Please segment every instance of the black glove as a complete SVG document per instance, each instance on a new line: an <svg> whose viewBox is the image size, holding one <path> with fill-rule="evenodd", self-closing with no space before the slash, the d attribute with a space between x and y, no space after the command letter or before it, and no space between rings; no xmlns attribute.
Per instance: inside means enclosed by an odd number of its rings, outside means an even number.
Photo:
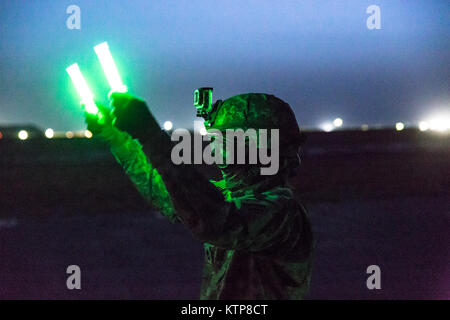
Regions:
<svg viewBox="0 0 450 320"><path fill-rule="evenodd" d="M158 123L148 108L145 102L125 93L112 93L110 97L111 101L111 106L113 107L112 114L115 118L113 122L115 127L128 133L134 138L139 140L143 147L144 151L148 156L150 152L152 164L156 167L170 160L172 144L171 140L167 132L163 131Z"/></svg>
<svg viewBox="0 0 450 320"><path fill-rule="evenodd" d="M101 134L103 130L107 127L111 127L113 122L113 118L111 114L111 110L108 108L98 103L96 103L99 110L99 114L95 115L87 112L85 112L85 121L87 125L87 129L94 135L98 135Z"/></svg>
<svg viewBox="0 0 450 320"><path fill-rule="evenodd" d="M112 114L114 118L113 125L120 130L125 131L131 135L134 139L138 139L142 144L147 140L151 130L156 128L160 130L160 127L156 120L150 112L145 102L126 93L112 93L110 97L112 109Z"/></svg>

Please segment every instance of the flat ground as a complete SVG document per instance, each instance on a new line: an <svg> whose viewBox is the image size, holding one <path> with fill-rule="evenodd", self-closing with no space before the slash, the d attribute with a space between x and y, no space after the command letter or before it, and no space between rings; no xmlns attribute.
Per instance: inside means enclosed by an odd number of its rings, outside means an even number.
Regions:
<svg viewBox="0 0 450 320"><path fill-rule="evenodd" d="M79 298L103 298L198 299L203 255L201 246L182 225L172 225L163 219L143 202L102 144L85 140L55 141L0 142L1 178L0 201L0 298L66 299ZM449 138L435 137L418 138L415 132L406 133L399 138L396 132L380 132L361 138L360 134L311 135L305 154L303 169L297 182L299 191L310 213L316 240L315 262L310 299L375 299L384 298L435 299L450 298L449 219L450 214L449 179ZM82 272L82 289L70 291L66 288L66 267L73 264L79 265ZM381 267L381 290L368 290L366 286L366 268L373 264Z"/></svg>

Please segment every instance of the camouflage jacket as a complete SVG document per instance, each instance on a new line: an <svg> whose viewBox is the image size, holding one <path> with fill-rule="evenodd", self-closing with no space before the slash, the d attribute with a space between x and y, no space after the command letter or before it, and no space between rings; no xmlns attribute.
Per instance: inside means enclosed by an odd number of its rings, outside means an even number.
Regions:
<svg viewBox="0 0 450 320"><path fill-rule="evenodd" d="M231 193L221 189L217 183L209 181L196 171L195 166L189 165L173 165L166 151L148 149L125 133L116 130L108 133L112 152L141 195L153 206L172 222L180 222L187 226L196 238L203 243L205 251L205 261L200 299L299 299L304 298L309 288L313 242L311 229L306 210L293 196L292 191L286 187L278 187L256 195L246 190L238 193ZM163 157L151 157L157 153Z"/></svg>

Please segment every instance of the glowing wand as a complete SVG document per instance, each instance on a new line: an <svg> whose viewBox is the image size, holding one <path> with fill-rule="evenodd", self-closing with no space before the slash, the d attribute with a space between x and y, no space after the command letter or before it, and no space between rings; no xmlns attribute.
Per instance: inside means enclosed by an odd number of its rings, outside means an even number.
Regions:
<svg viewBox="0 0 450 320"><path fill-rule="evenodd" d="M78 64L74 63L66 69L78 93L81 98L81 103L85 105L85 110L89 113L97 115L99 111L93 99L93 95L88 85L79 68Z"/></svg>
<svg viewBox="0 0 450 320"><path fill-rule="evenodd" d="M107 42L103 42L103 43L96 45L94 49L100 62L106 77L111 89L111 92L116 92L123 93L127 92L127 86L123 84L123 83L113 58L110 52Z"/></svg>

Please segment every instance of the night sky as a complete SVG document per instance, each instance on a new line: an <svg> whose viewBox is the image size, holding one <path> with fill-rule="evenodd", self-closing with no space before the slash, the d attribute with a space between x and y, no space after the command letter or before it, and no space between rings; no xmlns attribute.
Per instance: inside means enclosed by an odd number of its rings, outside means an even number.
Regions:
<svg viewBox="0 0 450 320"><path fill-rule="evenodd" d="M109 89L92 46L104 41L108 42L121 74L131 93L146 99L159 121L172 120L175 127L192 127L195 113L192 103L193 89L204 86L214 86L214 99L223 99L240 93L253 92L272 93L286 101L293 107L300 125L311 127L339 116L344 119L344 125L391 125L398 121L415 123L430 115L450 111L450 2L425 0L294 1L252 0L203 1L121 0L22 1L2 0L0 4L0 124L33 123L43 128L51 127L57 130L77 130L85 128L78 97L65 70L71 63L78 62L97 99L106 102ZM373 3L381 7L381 30L369 30L366 26L366 8ZM66 9L72 3L81 8L81 30L69 30L66 26Z"/></svg>

